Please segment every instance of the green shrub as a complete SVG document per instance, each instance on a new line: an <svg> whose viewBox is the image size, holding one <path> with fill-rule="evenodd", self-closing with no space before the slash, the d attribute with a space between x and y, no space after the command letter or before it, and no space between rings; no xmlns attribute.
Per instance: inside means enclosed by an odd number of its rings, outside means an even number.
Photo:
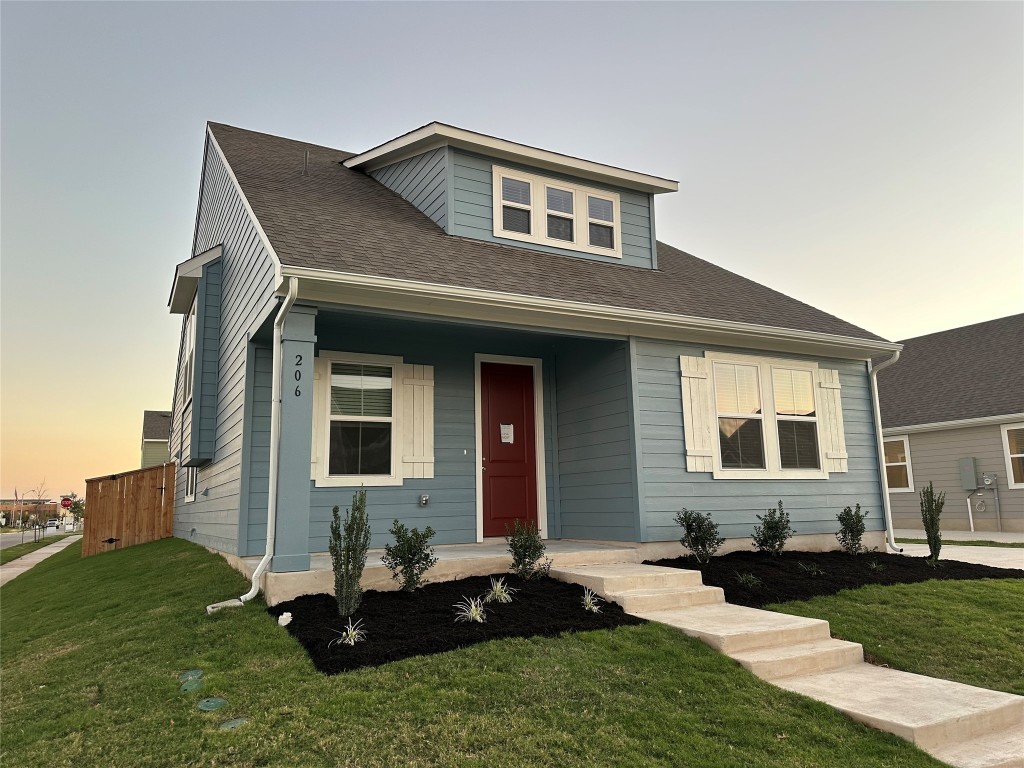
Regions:
<svg viewBox="0 0 1024 768"><path fill-rule="evenodd" d="M512 569L519 577L527 580L548 574L553 562L548 558L544 558L546 547L534 522L524 524L517 518L511 530L506 527L508 550L512 556Z"/></svg>
<svg viewBox="0 0 1024 768"><path fill-rule="evenodd" d="M438 561L433 549L428 543L435 533L431 527L426 527L422 533L416 528L409 530L396 518L390 531L395 540L395 545L387 544L381 561L392 572L394 580L401 581L401 589L405 591L413 591L419 586L424 574Z"/></svg>
<svg viewBox="0 0 1024 768"><path fill-rule="evenodd" d="M853 508L848 506L836 516L840 525L840 530L836 535L842 551L855 556L867 550L862 544L862 538L866 530L864 521L868 514L867 510L862 513L859 503Z"/></svg>
<svg viewBox="0 0 1024 768"><path fill-rule="evenodd" d="M760 524L755 527L752 537L754 546L758 551L776 555L780 554L784 549L786 541L793 536L794 532L790 524L790 518L783 508L783 504L780 499L776 508L767 510L765 515L757 515Z"/></svg>
<svg viewBox="0 0 1024 768"><path fill-rule="evenodd" d="M709 513L703 514L683 508L675 517L675 522L683 528L683 534L680 540L681 544L689 550L698 563L706 563L714 556L725 540L718 536L718 526L712 519Z"/></svg>
<svg viewBox="0 0 1024 768"><path fill-rule="evenodd" d="M353 496L351 511L346 509L344 523L340 518L338 505L333 507L330 531L329 549L334 573L335 593L340 616L350 617L358 610L362 597L360 582L365 565L371 534L366 511L366 493L364 488Z"/></svg>
<svg viewBox="0 0 1024 768"><path fill-rule="evenodd" d="M920 507L923 525L930 553L930 561L932 565L937 565L941 547L940 518L945 498L945 492L941 491L936 495L933 486L933 482L929 482L928 486L924 487L920 493Z"/></svg>

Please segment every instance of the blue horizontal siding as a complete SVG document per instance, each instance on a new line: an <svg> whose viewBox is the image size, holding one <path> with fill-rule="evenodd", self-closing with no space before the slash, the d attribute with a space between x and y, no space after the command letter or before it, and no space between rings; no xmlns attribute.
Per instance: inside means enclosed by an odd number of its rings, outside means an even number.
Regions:
<svg viewBox="0 0 1024 768"><path fill-rule="evenodd" d="M448 158L451 169L450 177L453 188L450 195L452 209L449 213L449 230L450 234L545 252L612 263L649 268L655 266L653 231L653 209L650 195L610 186L502 160L496 160L461 150L449 149ZM620 196L622 257L606 256L495 237L493 230L492 185L492 168L494 164L510 168L613 192Z"/></svg>
<svg viewBox="0 0 1024 768"><path fill-rule="evenodd" d="M447 172L448 150L445 146L372 171L369 174L376 180L401 196L430 218L443 229L447 228L448 220L448 203Z"/></svg>
<svg viewBox="0 0 1024 768"><path fill-rule="evenodd" d="M869 511L867 530L884 530L884 521L867 370L864 362L782 355L773 356L815 360L823 367L839 370L849 472L831 474L828 479L806 480L715 480L711 474L686 471L679 361L679 356L703 356L707 347L657 341L633 339L639 407L638 430L642 467L640 471L643 497L643 535L646 542L678 539L679 529L672 517L684 507L712 514L725 538L749 537L757 521L755 517L782 500L797 534L833 533L839 528L835 516L845 507L859 503ZM766 355L763 351L732 349L737 354Z"/></svg>

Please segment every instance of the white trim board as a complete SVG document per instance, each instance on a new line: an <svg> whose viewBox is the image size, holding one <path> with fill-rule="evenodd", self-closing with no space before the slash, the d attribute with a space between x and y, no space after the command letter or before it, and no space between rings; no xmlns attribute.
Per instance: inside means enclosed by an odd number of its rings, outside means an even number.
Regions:
<svg viewBox="0 0 1024 768"><path fill-rule="evenodd" d="M541 359L476 353L474 357L474 406L475 462L476 540L479 544L484 541L483 532L483 512L482 427L481 362L526 366L533 367L535 448L537 496L537 525L542 539L548 539L546 485L546 458L544 440L543 364Z"/></svg>
<svg viewBox="0 0 1024 768"><path fill-rule="evenodd" d="M624 336L736 346L781 352L866 360L879 352L901 350L902 345L891 342L666 313L400 279L291 266L284 266L282 276L300 278L299 295L301 299L468 319Z"/></svg>
<svg viewBox="0 0 1024 768"><path fill-rule="evenodd" d="M915 492L915 488L913 476L912 461L909 436L905 434L899 434L897 435L883 435L883 459L886 469L890 466L898 466L902 463L897 462L891 463L885 461L884 454L884 443L889 441L902 440L904 447L904 453L906 458L905 465L907 469L908 481L908 487L904 488L895 488L887 484L889 494L896 493L911 493Z"/></svg>
<svg viewBox="0 0 1024 768"><path fill-rule="evenodd" d="M478 152L500 159L520 161L541 169L569 171L581 178L611 184L654 194L679 191L677 181L590 161L471 131L435 121L379 145L344 161L346 168L363 168L368 171L447 145Z"/></svg>
<svg viewBox="0 0 1024 768"><path fill-rule="evenodd" d="M1024 413L1015 413L996 416L981 417L959 420L882 428L882 433L885 437L912 433L990 425L1000 425L1005 423L1024 420Z"/></svg>

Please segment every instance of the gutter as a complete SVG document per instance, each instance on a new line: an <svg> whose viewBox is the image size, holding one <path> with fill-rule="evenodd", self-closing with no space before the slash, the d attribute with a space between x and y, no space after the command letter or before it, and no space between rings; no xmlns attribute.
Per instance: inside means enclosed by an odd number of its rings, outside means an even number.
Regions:
<svg viewBox="0 0 1024 768"><path fill-rule="evenodd" d="M886 540L888 547L898 553L902 553L903 549L897 546L894 537L891 508L885 463L884 448L877 383L877 375L880 371L897 362L900 356L900 349L896 349L889 358L875 367L868 362L874 421L877 452L884 513L886 525Z"/></svg>
<svg viewBox="0 0 1024 768"><path fill-rule="evenodd" d="M281 382L283 362L283 327L287 316L298 296L298 278L288 277L287 292L274 320L272 376L272 389L268 502L266 543L265 554L252 574L250 590L240 597L209 605L206 609L207 615L229 607L241 607L260 592L260 578L272 560L276 537L277 491L280 460Z"/></svg>

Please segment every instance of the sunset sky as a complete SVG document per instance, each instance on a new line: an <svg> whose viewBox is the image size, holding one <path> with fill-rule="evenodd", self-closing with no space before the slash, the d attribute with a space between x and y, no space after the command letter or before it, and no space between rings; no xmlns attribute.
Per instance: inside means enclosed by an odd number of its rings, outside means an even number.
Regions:
<svg viewBox="0 0 1024 768"><path fill-rule="evenodd" d="M655 4L55 3L0 4L2 199L0 245L0 496L21 495L44 480L51 496L84 489L84 478L137 468L143 409L169 409L181 319L166 310L174 265L190 257L205 125L209 119L358 152L433 120L680 181L680 192L657 199L658 238L894 340L1024 311L1024 6L1020 3L659 3Z"/></svg>

